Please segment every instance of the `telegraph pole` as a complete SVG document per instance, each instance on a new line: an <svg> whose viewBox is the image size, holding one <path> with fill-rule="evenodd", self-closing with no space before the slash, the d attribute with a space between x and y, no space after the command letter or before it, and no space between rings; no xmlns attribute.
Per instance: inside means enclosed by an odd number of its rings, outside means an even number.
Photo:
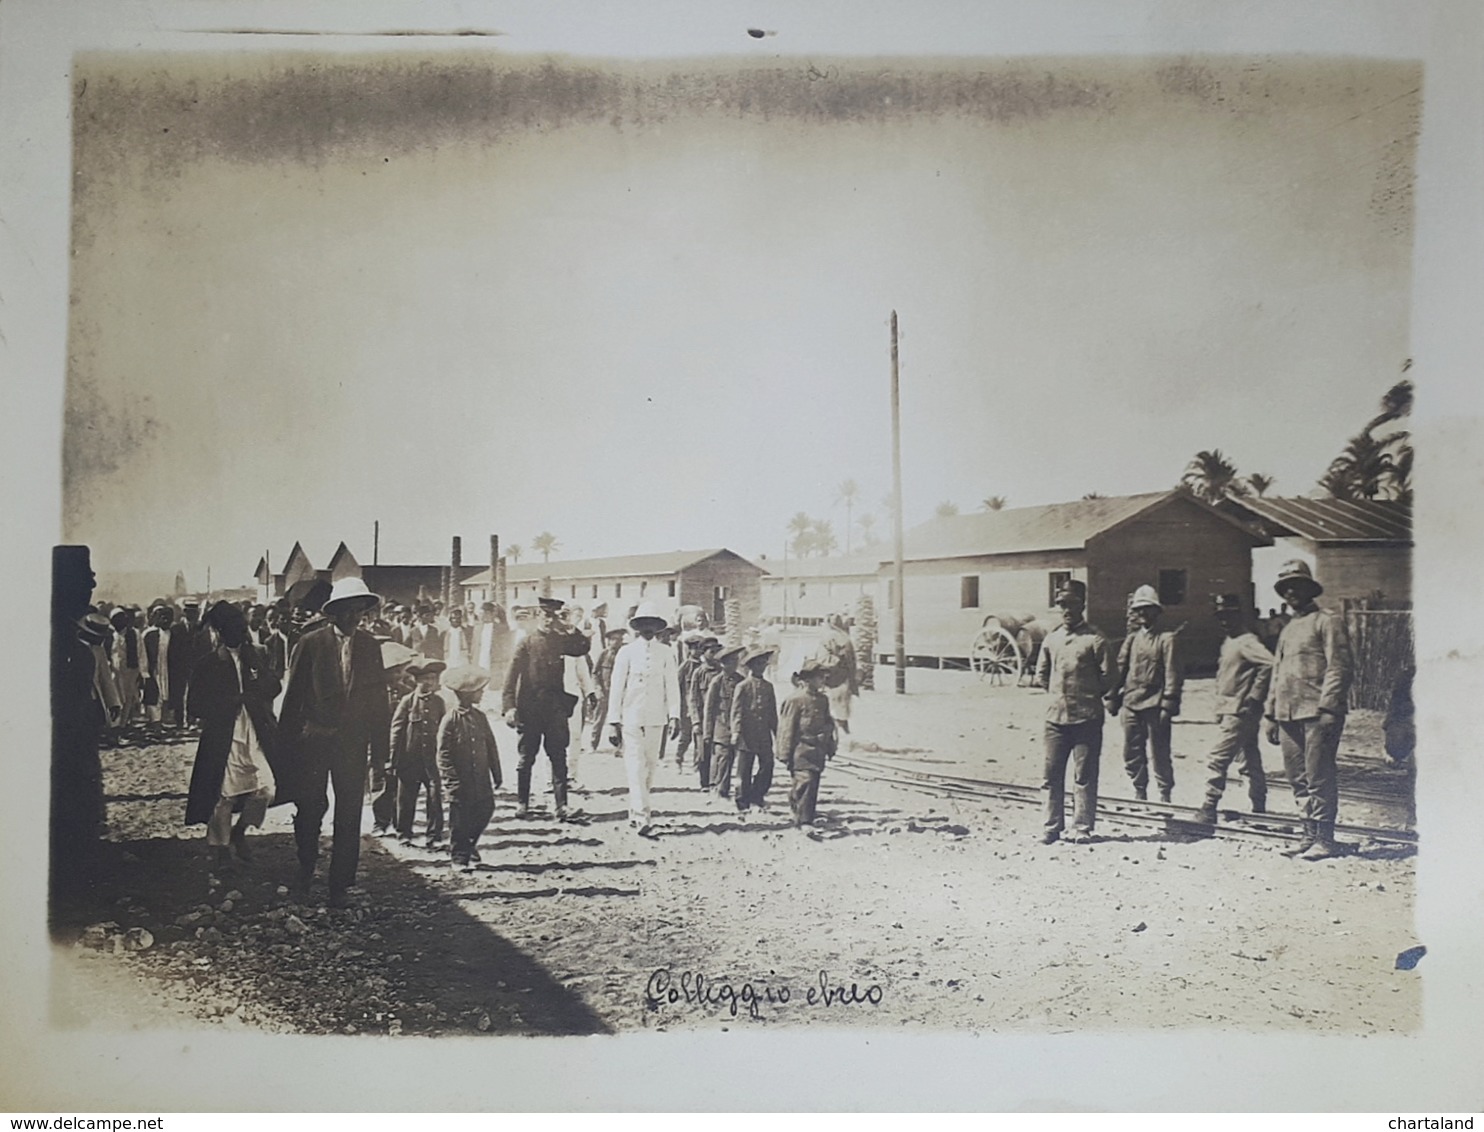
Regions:
<svg viewBox="0 0 1484 1132"><path fill-rule="evenodd" d="M891 313L891 391L892 437L895 637L895 694L905 694L906 685L904 565L903 536L899 376L898 321L897 311Z"/></svg>

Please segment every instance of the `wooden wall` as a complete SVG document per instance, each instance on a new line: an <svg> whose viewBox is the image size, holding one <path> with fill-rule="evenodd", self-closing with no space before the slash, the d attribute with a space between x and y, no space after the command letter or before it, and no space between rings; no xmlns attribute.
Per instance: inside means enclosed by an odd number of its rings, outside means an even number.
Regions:
<svg viewBox="0 0 1484 1132"><path fill-rule="evenodd" d="M989 555L905 563L905 644L908 655L965 659L986 617L992 614L1033 615L1052 627L1060 618L1049 606L1049 578L1052 571L1071 572L1075 578L1086 580L1084 551L1071 550L1019 554ZM878 654L891 651L895 613L885 600L894 571L888 563L878 575ZM970 575L979 577L979 606L967 609L961 607L961 578Z"/></svg>
<svg viewBox="0 0 1484 1132"><path fill-rule="evenodd" d="M740 558L719 555L682 570L679 575L679 604L694 604L705 610L708 617L713 616L713 589L718 586L728 587L730 594L740 602L740 615L743 627L755 626L761 617L761 570Z"/></svg>
<svg viewBox="0 0 1484 1132"><path fill-rule="evenodd" d="M1188 623L1180 638L1182 654L1196 670L1213 670L1223 634L1213 615L1213 595L1236 592L1250 608L1252 597L1251 540L1238 529L1198 505L1176 498L1130 523L1088 541L1089 620L1111 638L1125 636L1127 597L1141 584L1157 586L1160 569L1184 569L1188 575L1184 602L1165 608L1164 627Z"/></svg>

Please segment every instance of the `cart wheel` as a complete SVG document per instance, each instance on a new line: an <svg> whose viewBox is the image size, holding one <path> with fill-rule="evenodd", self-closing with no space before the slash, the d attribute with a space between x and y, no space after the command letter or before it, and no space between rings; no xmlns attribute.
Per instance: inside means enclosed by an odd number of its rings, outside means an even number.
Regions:
<svg viewBox="0 0 1484 1132"><path fill-rule="evenodd" d="M975 672L988 676L996 683L1008 676L1018 677L1022 668L1022 656L1015 639L1003 628L985 628L975 639L971 647L970 664Z"/></svg>

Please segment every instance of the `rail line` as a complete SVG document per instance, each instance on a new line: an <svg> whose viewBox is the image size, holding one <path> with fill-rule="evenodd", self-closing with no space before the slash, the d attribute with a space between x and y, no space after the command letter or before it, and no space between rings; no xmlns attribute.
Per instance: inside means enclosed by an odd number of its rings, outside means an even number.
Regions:
<svg viewBox="0 0 1484 1132"><path fill-rule="evenodd" d="M1254 814L1222 809L1218 825L1208 826L1193 820L1194 811L1171 804L1098 796L1098 819L1173 829L1185 835L1252 840L1271 844L1274 840L1298 842L1301 832L1301 818L1266 813ZM935 796L1009 802L1040 807L1044 799L1040 788L1019 784L915 770L891 763L844 754L835 757L831 765L845 770L863 779L905 787ZM1335 834L1386 844L1413 847L1419 842L1416 832L1376 827L1336 824Z"/></svg>

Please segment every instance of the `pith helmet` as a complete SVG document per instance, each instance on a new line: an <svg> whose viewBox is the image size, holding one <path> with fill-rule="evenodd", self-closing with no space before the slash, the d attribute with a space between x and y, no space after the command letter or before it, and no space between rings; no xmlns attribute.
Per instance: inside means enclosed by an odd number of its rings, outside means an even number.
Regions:
<svg viewBox="0 0 1484 1132"><path fill-rule="evenodd" d="M1298 585L1305 589L1310 596L1317 596L1323 593L1323 587L1314 578L1308 563L1300 559L1286 561L1281 568L1274 587L1279 593L1288 585Z"/></svg>
<svg viewBox="0 0 1484 1132"><path fill-rule="evenodd" d="M1137 587L1130 601L1130 609L1150 608L1163 609L1154 587L1147 585Z"/></svg>

